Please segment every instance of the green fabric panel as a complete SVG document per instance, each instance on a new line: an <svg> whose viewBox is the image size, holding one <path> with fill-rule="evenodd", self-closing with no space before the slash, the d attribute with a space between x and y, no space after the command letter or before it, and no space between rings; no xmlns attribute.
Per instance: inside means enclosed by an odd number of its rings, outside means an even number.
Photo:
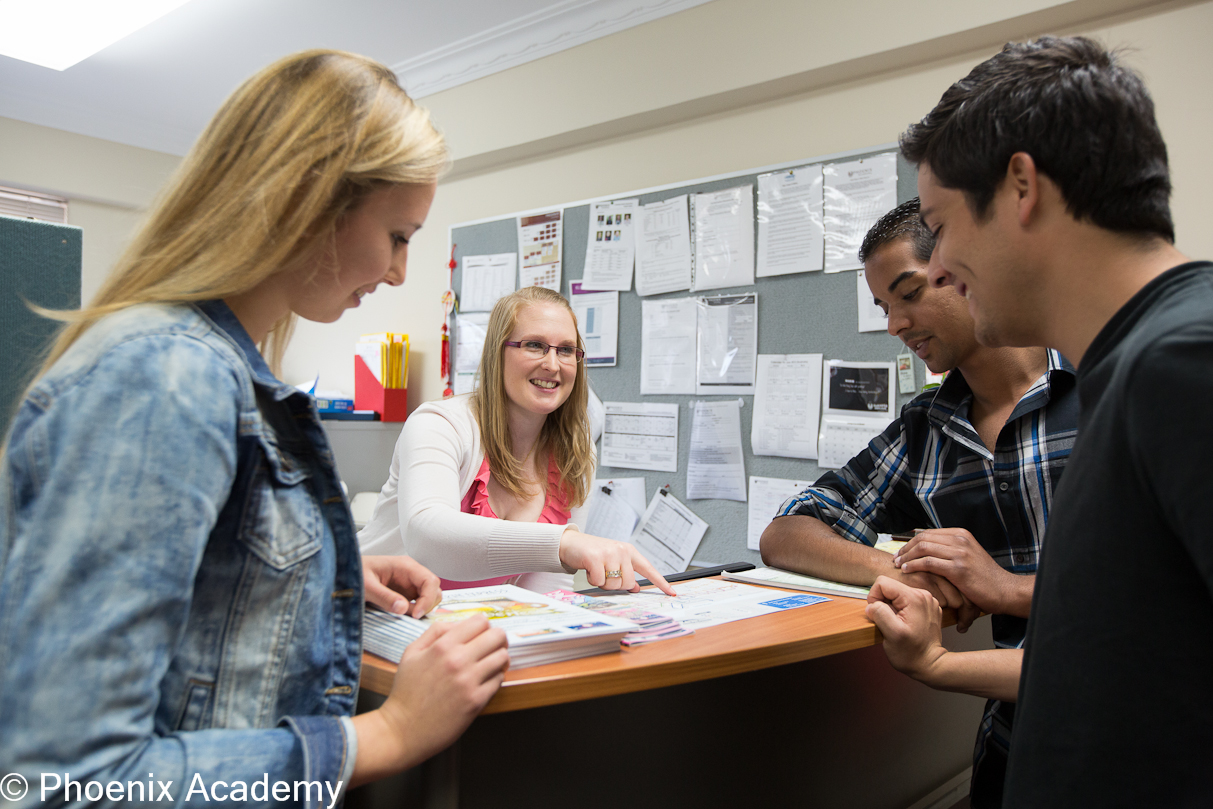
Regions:
<svg viewBox="0 0 1213 809"><path fill-rule="evenodd" d="M0 434L5 434L21 393L38 366L41 357L59 327L58 323L39 316L28 308L27 302L52 309L78 309L81 303L82 230L77 227L4 216L0 216Z"/></svg>

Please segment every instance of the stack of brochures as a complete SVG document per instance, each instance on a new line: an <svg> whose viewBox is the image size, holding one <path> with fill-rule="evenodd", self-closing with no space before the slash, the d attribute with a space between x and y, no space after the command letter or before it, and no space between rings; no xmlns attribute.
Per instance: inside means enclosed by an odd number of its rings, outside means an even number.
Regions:
<svg viewBox="0 0 1213 809"><path fill-rule="evenodd" d="M399 661L406 647L434 623L460 620L480 614L506 633L509 649L511 668L522 668L617 651L624 636L639 629L636 623L611 615L587 610L544 595L507 584L447 591L440 605L423 619L394 615L368 606L364 623L364 650L394 662Z"/></svg>
<svg viewBox="0 0 1213 809"><path fill-rule="evenodd" d="M605 598L585 595L563 590L557 590L547 594L561 601L598 613L612 616L635 623L638 629L625 635L620 642L625 646L632 646L684 636L691 634L695 631L685 627L671 617Z"/></svg>
<svg viewBox="0 0 1213 809"><path fill-rule="evenodd" d="M723 579L740 582L853 598L866 599L871 588L862 586L835 582L772 567L760 567L735 573L726 572L721 574Z"/></svg>

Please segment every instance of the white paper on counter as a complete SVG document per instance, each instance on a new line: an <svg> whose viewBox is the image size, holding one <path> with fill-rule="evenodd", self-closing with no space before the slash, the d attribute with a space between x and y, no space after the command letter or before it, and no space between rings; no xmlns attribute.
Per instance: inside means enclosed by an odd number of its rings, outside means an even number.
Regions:
<svg viewBox="0 0 1213 809"><path fill-rule="evenodd" d="M758 236L756 276L765 277L821 270L823 266L824 237L822 185L823 181L822 166L814 165L759 176L757 212Z"/></svg>
<svg viewBox="0 0 1213 809"><path fill-rule="evenodd" d="M689 564L709 525L672 495L659 490L652 498L631 541L657 569L663 575L685 571Z"/></svg>
<svg viewBox="0 0 1213 809"><path fill-rule="evenodd" d="M693 422L687 469L687 499L724 499L746 502L746 482L741 437L739 400L731 399L724 401L698 401L693 404Z"/></svg>
<svg viewBox="0 0 1213 809"><path fill-rule="evenodd" d="M822 416L819 437L819 466L823 468L839 468L856 455L893 420L895 403L895 362L850 362L830 359L823 363Z"/></svg>
<svg viewBox="0 0 1213 809"><path fill-rule="evenodd" d="M570 302L575 314L586 353L583 360L588 367L610 367L616 365L619 311L619 295L618 291L586 292L579 282L571 282L570 287Z"/></svg>
<svg viewBox="0 0 1213 809"><path fill-rule="evenodd" d="M696 298L642 300L642 345L641 394L694 394L696 386L696 348L698 303Z"/></svg>
<svg viewBox="0 0 1213 809"><path fill-rule="evenodd" d="M817 445L820 414L823 354L794 354L790 355L758 355L757 380L752 421L751 450L756 455L813 459L818 457Z"/></svg>
<svg viewBox="0 0 1213 809"><path fill-rule="evenodd" d="M754 393L758 335L756 292L739 295L720 295L698 299L697 328L698 332L695 393L699 395L734 394L749 395Z"/></svg>
<svg viewBox="0 0 1213 809"><path fill-rule="evenodd" d="M678 460L678 404L603 402L606 414L603 436L603 445L599 465L605 467L640 469L657 471L676 472Z"/></svg>
<svg viewBox="0 0 1213 809"><path fill-rule="evenodd" d="M754 205L752 188L749 184L719 191L696 194L692 197L691 217L694 224L694 240L693 291L754 285Z"/></svg>
<svg viewBox="0 0 1213 809"><path fill-rule="evenodd" d="M462 276L459 300L461 312L490 311L498 299L514 291L517 277L517 253L504 253L478 256L463 256L462 261Z"/></svg>
<svg viewBox="0 0 1213 809"><path fill-rule="evenodd" d="M888 315L874 302L874 298L866 280L866 274L864 270L856 271L857 288L857 319L859 332L887 331L888 325Z"/></svg>
<svg viewBox="0 0 1213 809"><path fill-rule="evenodd" d="M557 209L543 213L518 217L518 235L520 266L520 287L541 286L560 292L561 287L562 241L562 211Z"/></svg>
<svg viewBox="0 0 1213 809"><path fill-rule="evenodd" d="M627 291L631 289L636 250L634 234L639 206L637 199L590 204L589 228L583 277L580 282L585 291Z"/></svg>
<svg viewBox="0 0 1213 809"><path fill-rule="evenodd" d="M488 325L489 315L488 311L456 315L456 352L455 371L475 373L479 367Z"/></svg>
<svg viewBox="0 0 1213 809"><path fill-rule="evenodd" d="M813 484L811 482L777 478L749 476L749 492L747 534L747 549L759 551L761 535L774 518L780 507L787 499L798 495Z"/></svg>
<svg viewBox="0 0 1213 809"><path fill-rule="evenodd" d="M830 164L823 167L824 187L825 273L858 268L862 266L858 259L858 250L866 234L879 218L896 206L897 177L895 153L885 153L845 163Z"/></svg>
<svg viewBox="0 0 1213 809"><path fill-rule="evenodd" d="M682 195L671 199L642 206L640 213L641 224L636 236L636 293L644 296L691 289L692 278L692 259L687 195Z"/></svg>
<svg viewBox="0 0 1213 809"><path fill-rule="evenodd" d="M627 478L623 479L595 479L588 501L588 513L583 531L588 534L629 543L645 509L644 494L644 478ZM635 487L622 485L625 480L631 484L639 482L639 502L634 502Z"/></svg>

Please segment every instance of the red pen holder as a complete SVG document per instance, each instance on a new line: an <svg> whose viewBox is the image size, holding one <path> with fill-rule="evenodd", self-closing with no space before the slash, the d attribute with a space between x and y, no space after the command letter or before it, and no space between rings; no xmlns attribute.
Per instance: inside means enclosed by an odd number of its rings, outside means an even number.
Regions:
<svg viewBox="0 0 1213 809"><path fill-rule="evenodd" d="M407 388L395 389L383 387L361 357L354 356L355 390L355 410L372 410L379 413L382 421L403 422L407 416Z"/></svg>

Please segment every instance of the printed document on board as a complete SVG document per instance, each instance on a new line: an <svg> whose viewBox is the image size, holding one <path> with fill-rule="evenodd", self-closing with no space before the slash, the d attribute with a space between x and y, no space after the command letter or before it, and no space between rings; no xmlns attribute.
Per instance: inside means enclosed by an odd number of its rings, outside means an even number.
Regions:
<svg viewBox="0 0 1213 809"><path fill-rule="evenodd" d="M595 479L588 498L588 513L583 531L588 534L624 542L629 541L645 509L644 500L644 478L609 479ZM635 492L633 488L623 486L624 481L631 483L639 482L639 504L635 503L629 495Z"/></svg>
<svg viewBox="0 0 1213 809"><path fill-rule="evenodd" d="M636 235L636 293L644 296L691 289L692 261L687 195L682 195L671 199L642 206L640 213L640 228Z"/></svg>
<svg viewBox="0 0 1213 809"><path fill-rule="evenodd" d="M888 325L888 315L874 302L874 298L866 280L866 273L863 269L856 272L857 290L857 319L859 332L887 331Z"/></svg>
<svg viewBox="0 0 1213 809"><path fill-rule="evenodd" d="M895 153L885 153L850 162L825 165L823 169L824 185L825 269L827 273L860 268L858 249L868 231L880 217L896 206L897 178Z"/></svg>
<svg viewBox="0 0 1213 809"><path fill-rule="evenodd" d="M687 470L687 499L724 499L744 502L746 498L744 462L742 447L740 421L740 399L721 401L698 401L694 403L692 429Z"/></svg>
<svg viewBox="0 0 1213 809"><path fill-rule="evenodd" d="M758 355L757 381L752 422L751 445L754 455L814 459L818 457L817 445L820 410L823 355L819 354L795 354L791 355Z"/></svg>
<svg viewBox="0 0 1213 809"><path fill-rule="evenodd" d="M678 454L678 404L603 402L606 413L600 466L673 472L677 472Z"/></svg>
<svg viewBox="0 0 1213 809"><path fill-rule="evenodd" d="M719 191L696 194L692 197L692 215L695 249L693 279L693 291L754 285L754 205L752 188L749 184Z"/></svg>
<svg viewBox="0 0 1213 809"><path fill-rule="evenodd" d="M758 334L756 292L739 295L720 295L698 299L698 327L696 395L735 394L748 395L754 392Z"/></svg>
<svg viewBox="0 0 1213 809"><path fill-rule="evenodd" d="M696 347L698 303L696 298L642 300L641 394L694 394L696 385Z"/></svg>
<svg viewBox="0 0 1213 809"><path fill-rule="evenodd" d="M829 359L823 365L821 429L819 435L819 466L826 468L840 468L860 451L893 420L895 401L895 362L851 362Z"/></svg>
<svg viewBox="0 0 1213 809"><path fill-rule="evenodd" d="M587 367L610 367L616 365L619 309L619 293L615 291L593 292L584 290L580 282L571 282L570 287L570 302L577 319L577 323L586 351L584 361Z"/></svg>
<svg viewBox="0 0 1213 809"><path fill-rule="evenodd" d="M635 251L634 228L639 207L638 201L633 199L611 202L595 203L590 206L590 219L582 287L585 291L627 291L631 290Z"/></svg>
<svg viewBox="0 0 1213 809"><path fill-rule="evenodd" d="M461 312L490 311L499 298L514 291L517 277L516 263L518 257L516 253L505 253L479 256L463 256L462 261L462 276L459 306Z"/></svg>
<svg viewBox="0 0 1213 809"><path fill-rule="evenodd" d="M464 313L456 314L456 354L455 371L474 374L479 368L489 317L489 312Z"/></svg>
<svg viewBox="0 0 1213 809"><path fill-rule="evenodd" d="M824 230L823 222L822 166L814 165L758 176L757 222L758 226L757 277L765 277L822 270Z"/></svg>
<svg viewBox="0 0 1213 809"><path fill-rule="evenodd" d="M685 571L689 564L709 525L673 496L663 489L654 494L631 541L657 569L663 575Z"/></svg>
<svg viewBox="0 0 1213 809"><path fill-rule="evenodd" d="M542 286L560 292L561 286L562 239L562 209L517 217L520 266L520 286Z"/></svg>
<svg viewBox="0 0 1213 809"><path fill-rule="evenodd" d="M810 482L776 478L749 476L749 491L747 537L747 548L751 550L760 550L760 537L785 501L798 495L813 484Z"/></svg>

